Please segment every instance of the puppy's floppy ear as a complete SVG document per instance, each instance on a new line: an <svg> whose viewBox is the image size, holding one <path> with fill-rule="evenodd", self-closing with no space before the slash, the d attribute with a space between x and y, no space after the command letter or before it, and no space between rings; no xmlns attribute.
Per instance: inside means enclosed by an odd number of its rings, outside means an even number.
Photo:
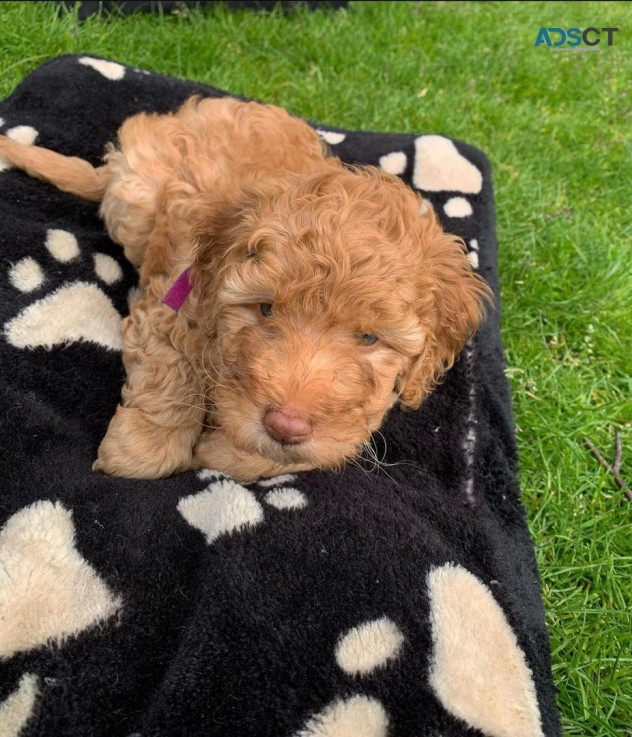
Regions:
<svg viewBox="0 0 632 737"><path fill-rule="evenodd" d="M407 369L399 379L398 388L402 405L416 409L452 365L468 339L476 330L484 317L486 306L492 302L492 292L486 282L474 272L466 255L465 245L460 238L444 232L433 213L422 217L422 225L416 236L419 240L420 260L417 278L418 300L418 316L424 336L424 344L420 353L412 358Z"/></svg>
<svg viewBox="0 0 632 737"><path fill-rule="evenodd" d="M190 245L193 260L188 264L193 288L186 304L196 313L203 316L205 324L211 328L215 323L218 306L216 297L228 269L238 260L242 258L247 250L247 229L257 204L256 197L234 186L219 192L197 194L179 205L178 213L173 216L178 222L186 223L184 236Z"/></svg>
<svg viewBox="0 0 632 737"><path fill-rule="evenodd" d="M231 190L215 194L206 193L195 198L190 207L189 219L191 238L193 245L193 260L192 269L193 273L215 272L231 252L245 248L244 237L248 230L248 226L253 217L258 200L254 193L236 187Z"/></svg>
<svg viewBox="0 0 632 737"><path fill-rule="evenodd" d="M215 271L225 262L245 257L252 247L251 238L264 215L270 212L272 203L286 190L294 175L287 175L244 183L238 182L226 182L221 191L214 193L205 193L194 198L190 206L188 216L193 247L193 256L192 273Z"/></svg>

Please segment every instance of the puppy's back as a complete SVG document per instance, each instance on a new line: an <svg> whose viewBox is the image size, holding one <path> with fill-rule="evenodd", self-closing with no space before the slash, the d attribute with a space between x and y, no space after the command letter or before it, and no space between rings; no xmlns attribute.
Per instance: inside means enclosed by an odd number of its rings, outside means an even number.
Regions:
<svg viewBox="0 0 632 737"><path fill-rule="evenodd" d="M242 102L233 98L205 99L197 97L189 99L176 113L163 115L141 113L127 120L119 131L117 144L109 146L106 159L111 181L104 196L101 211L111 237L124 246L127 258L137 266L141 263L146 242L154 227L156 214L168 206L177 217L178 207L200 193L224 193L227 199L247 180L272 178L287 172L312 173L322 166L326 154L318 134L305 123L277 107L253 102Z"/></svg>

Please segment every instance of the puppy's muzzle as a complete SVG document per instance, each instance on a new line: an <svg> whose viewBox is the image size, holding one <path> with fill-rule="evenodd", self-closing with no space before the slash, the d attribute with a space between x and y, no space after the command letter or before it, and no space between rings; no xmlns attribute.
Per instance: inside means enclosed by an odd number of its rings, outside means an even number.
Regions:
<svg viewBox="0 0 632 737"><path fill-rule="evenodd" d="M267 433L271 438L280 443L286 445L298 445L308 440L312 435L312 424L310 419L299 411L294 408L288 407L283 407L278 409L272 408L268 409L263 418L263 424Z"/></svg>

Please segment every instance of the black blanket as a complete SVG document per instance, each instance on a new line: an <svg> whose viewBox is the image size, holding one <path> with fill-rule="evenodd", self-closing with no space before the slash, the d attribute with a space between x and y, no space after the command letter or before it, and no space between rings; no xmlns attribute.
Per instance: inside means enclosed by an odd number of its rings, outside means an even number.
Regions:
<svg viewBox="0 0 632 737"><path fill-rule="evenodd" d="M439 388L416 413L393 410L375 444L383 463L377 469L370 458L339 473L313 472L242 486L214 472L188 473L157 482L109 478L90 470L96 451L118 400L122 381L119 324L137 276L105 233L95 207L0 164L0 377L2 433L0 564L0 736L173 735L351 737L487 735L491 737L530 737L559 735L546 632L534 555L519 494L510 401L495 309ZM37 68L0 107L0 133L97 162L124 119L140 110L171 111L192 94L223 95L219 90L88 57L62 57ZM465 238L473 264L498 293L491 167L483 154L466 144L436 135L388 135L317 126L336 154L346 161L380 165L425 193L449 230Z"/></svg>

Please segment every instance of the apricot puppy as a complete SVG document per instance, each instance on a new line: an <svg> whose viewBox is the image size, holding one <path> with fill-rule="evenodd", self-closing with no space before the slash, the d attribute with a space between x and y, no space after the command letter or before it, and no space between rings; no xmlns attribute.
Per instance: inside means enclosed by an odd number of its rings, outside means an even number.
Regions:
<svg viewBox="0 0 632 737"><path fill-rule="evenodd" d="M158 478L195 467L214 467L244 482L281 473L338 466L359 453L395 402L415 409L451 365L482 317L490 289L470 267L461 240L442 231L434 213L420 214L421 199L400 180L373 167L348 168L326 154L318 136L307 124L272 106L234 100L192 98L173 115L140 114L126 120L100 166L0 137L0 158L79 197L98 202L109 234L139 271L141 294L122 324L127 379L117 411L100 446L94 468L119 477Z"/></svg>

